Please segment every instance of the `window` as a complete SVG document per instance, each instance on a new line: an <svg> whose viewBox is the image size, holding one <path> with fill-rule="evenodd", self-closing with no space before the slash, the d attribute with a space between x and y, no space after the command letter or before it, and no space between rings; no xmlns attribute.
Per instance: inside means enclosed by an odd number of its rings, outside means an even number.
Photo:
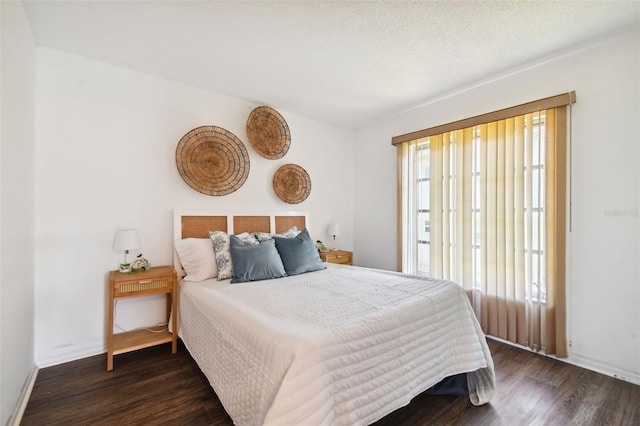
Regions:
<svg viewBox="0 0 640 426"><path fill-rule="evenodd" d="M544 195L544 187L541 183L544 178L545 121L546 113L542 112L524 117L524 146L531 145L531 151L524 149L523 162L520 166L524 178L522 192L531 191L531 197L524 196L525 203L520 207L525 222L531 222L532 231L530 236L524 235L524 251L525 261L530 259L531 264L527 264L532 280L531 293L526 296L537 300L540 291L541 302L545 300L546 283L541 271L544 267ZM456 262L456 230L454 226L448 226L449 238L442 242L450 260L446 266L448 270L431 274L429 245L430 241L429 201L431 196L430 153L430 138L417 142L409 151L409 164L414 163L417 168L415 205L411 207L416 211L414 227L420 231L415 236L407 235L417 246L414 251L417 258L408 258L405 270L421 275L436 275L448 278L455 276ZM472 283L473 289L479 289L482 268L480 263L481 251L481 224L485 219L486 212L481 210L480 197L482 185L481 160L481 125L471 129L472 154L470 176L472 197L470 207L471 211ZM448 181L448 193L442 193L442 198L448 198L446 210L442 212L449 224L455 223L457 213L455 187L456 183L455 164L457 139L462 133L452 132L447 134L445 142L448 146L449 165L447 175L440 178ZM436 261L443 261L441 256ZM523 228L529 228L526 223ZM532 157L529 162L528 154ZM531 127L531 132L526 131Z"/></svg>
<svg viewBox="0 0 640 426"><path fill-rule="evenodd" d="M566 106L576 101L574 92L400 137L393 142L399 147L399 229L402 235L398 256L404 272L455 281L464 287L485 332L498 337L566 357L564 313L566 144Z"/></svg>

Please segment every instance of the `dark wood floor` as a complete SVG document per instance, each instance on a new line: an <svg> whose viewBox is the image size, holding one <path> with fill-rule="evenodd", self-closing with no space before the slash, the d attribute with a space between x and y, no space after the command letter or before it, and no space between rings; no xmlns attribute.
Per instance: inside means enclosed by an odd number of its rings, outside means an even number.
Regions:
<svg viewBox="0 0 640 426"><path fill-rule="evenodd" d="M101 355L40 370L21 425L232 425L231 421L203 375L184 347L180 346L177 354L171 356L169 346L163 345L115 357L113 372L106 372L106 355ZM640 386L635 385L535 354L499 342L488 340L496 366L497 392L489 404L479 407L472 406L467 397L450 397L419 395L408 406L394 412L377 422L377 426L400 425L640 425Z"/></svg>

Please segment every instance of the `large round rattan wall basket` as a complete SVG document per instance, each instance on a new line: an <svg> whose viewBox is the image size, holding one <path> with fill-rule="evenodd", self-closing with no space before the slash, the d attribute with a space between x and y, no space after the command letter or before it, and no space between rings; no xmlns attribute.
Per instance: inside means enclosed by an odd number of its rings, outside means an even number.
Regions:
<svg viewBox="0 0 640 426"><path fill-rule="evenodd" d="M285 120L275 109L265 106L261 106L253 109L248 118L246 128L248 138L254 150L260 155L265 158L273 160L282 158L288 151L291 141L291 136L289 128Z"/></svg>
<svg viewBox="0 0 640 426"><path fill-rule="evenodd" d="M298 204L305 200L309 195L311 191L311 180L307 172L300 166L293 164L286 164L279 168L274 175L273 180L273 186L276 193L281 200L291 204Z"/></svg>
<svg viewBox="0 0 640 426"><path fill-rule="evenodd" d="M250 162L247 149L237 136L222 128L215 126L201 126L190 131L182 137L177 146L176 153L176 162L178 170L182 178L190 187L203 194L214 196L221 196L234 192L242 186L248 177L250 166Z"/></svg>

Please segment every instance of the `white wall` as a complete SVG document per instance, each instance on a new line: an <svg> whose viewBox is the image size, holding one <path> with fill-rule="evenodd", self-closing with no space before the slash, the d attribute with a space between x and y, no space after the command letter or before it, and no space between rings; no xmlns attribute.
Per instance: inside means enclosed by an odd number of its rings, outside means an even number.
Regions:
<svg viewBox="0 0 640 426"><path fill-rule="evenodd" d="M106 276L123 258L110 247L116 228L131 227L138 229L144 255L153 265L172 264L172 211L176 209L248 210L302 210L310 212L310 231L313 238L324 240L327 223L339 221L344 232L339 241L341 247L351 249L353 245L353 131L320 123L280 110L291 130L292 142L288 154L280 160L267 160L255 153L248 141L245 128L248 115L258 105L53 50L38 48L36 136L36 360L39 366L49 365L105 351ZM191 129L203 125L216 125L233 132L245 143L250 156L250 174L244 186L228 196L212 197L198 193L183 182L175 166L175 149L180 138ZM307 170L312 180L312 190L308 199L296 206L279 201L272 188L272 177L277 168L285 163L297 163ZM118 304L116 321L126 329L153 324L162 320L162 301L155 299L147 301L137 299Z"/></svg>
<svg viewBox="0 0 640 426"><path fill-rule="evenodd" d="M12 414L24 387L35 370L34 353L34 275L33 271L34 239L34 210L35 82L36 46L21 2L4 2L0 3L1 25L1 52L0 183L0 397L0 424L6 424Z"/></svg>
<svg viewBox="0 0 640 426"><path fill-rule="evenodd" d="M640 105L639 35L635 32L563 54L466 89L360 130L356 133L355 194L355 251L361 265L396 270L396 152L390 141L394 136L573 90L577 92L577 102L573 108L572 231L569 236L568 335L571 342L570 361L640 383L640 322L639 227Z"/></svg>

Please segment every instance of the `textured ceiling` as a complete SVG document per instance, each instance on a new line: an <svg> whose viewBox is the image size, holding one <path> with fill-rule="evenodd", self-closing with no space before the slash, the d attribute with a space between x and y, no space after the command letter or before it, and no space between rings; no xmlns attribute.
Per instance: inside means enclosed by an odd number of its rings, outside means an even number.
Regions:
<svg viewBox="0 0 640 426"><path fill-rule="evenodd" d="M383 117L412 107L446 93L585 42L640 26L640 1L434 1L412 2L318 2L122 1L23 1L37 44L114 64L346 127L357 128Z"/></svg>

